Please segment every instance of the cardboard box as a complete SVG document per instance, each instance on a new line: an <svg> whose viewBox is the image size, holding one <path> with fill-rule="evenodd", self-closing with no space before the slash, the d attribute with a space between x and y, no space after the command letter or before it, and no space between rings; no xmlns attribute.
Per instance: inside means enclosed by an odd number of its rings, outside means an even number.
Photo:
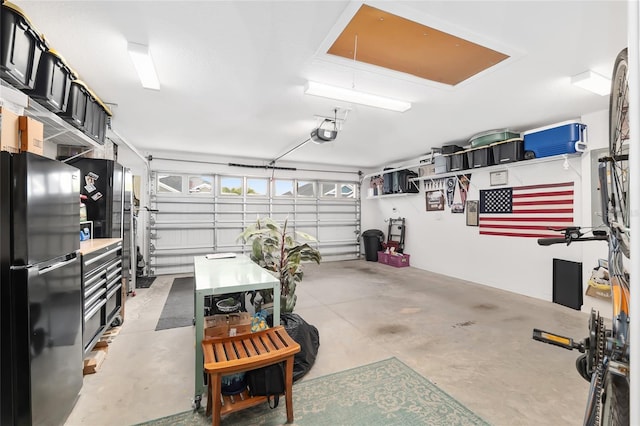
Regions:
<svg viewBox="0 0 640 426"><path fill-rule="evenodd" d="M227 315L212 315L204 318L204 337L224 337L228 336L228 330Z"/></svg>
<svg viewBox="0 0 640 426"><path fill-rule="evenodd" d="M42 123L30 117L24 116L19 116L20 143L20 150L23 152L28 151L42 156L44 152L44 129Z"/></svg>
<svg viewBox="0 0 640 426"><path fill-rule="evenodd" d="M204 337L226 337L249 333L251 332L251 315L247 312L238 312L240 313L224 314L220 314L209 316L204 318Z"/></svg>
<svg viewBox="0 0 640 426"><path fill-rule="evenodd" d="M20 149L19 130L19 116L6 108L0 106L0 150L14 153L18 153Z"/></svg>

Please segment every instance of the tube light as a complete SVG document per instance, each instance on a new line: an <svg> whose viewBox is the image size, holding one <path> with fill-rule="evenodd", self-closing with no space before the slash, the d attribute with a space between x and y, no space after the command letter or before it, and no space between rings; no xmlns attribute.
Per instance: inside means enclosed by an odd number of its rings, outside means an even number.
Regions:
<svg viewBox="0 0 640 426"><path fill-rule="evenodd" d="M130 42L128 44L128 51L141 82L142 86L145 88L156 90L160 90L160 83L152 60L148 46Z"/></svg>
<svg viewBox="0 0 640 426"><path fill-rule="evenodd" d="M571 79L572 84L602 96L608 95L610 93L611 83L610 79L590 70L574 76Z"/></svg>
<svg viewBox="0 0 640 426"><path fill-rule="evenodd" d="M411 108L411 103L367 93L345 88L338 87L310 81L305 86L305 93L311 95L369 106L401 112L405 112Z"/></svg>

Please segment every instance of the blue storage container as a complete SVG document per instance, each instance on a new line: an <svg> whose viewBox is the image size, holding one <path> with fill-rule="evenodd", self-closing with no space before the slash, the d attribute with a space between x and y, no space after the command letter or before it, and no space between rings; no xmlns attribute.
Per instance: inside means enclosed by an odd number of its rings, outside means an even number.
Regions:
<svg viewBox="0 0 640 426"><path fill-rule="evenodd" d="M524 138L525 159L530 159L585 151L586 147L586 125L575 121L569 121L523 132Z"/></svg>

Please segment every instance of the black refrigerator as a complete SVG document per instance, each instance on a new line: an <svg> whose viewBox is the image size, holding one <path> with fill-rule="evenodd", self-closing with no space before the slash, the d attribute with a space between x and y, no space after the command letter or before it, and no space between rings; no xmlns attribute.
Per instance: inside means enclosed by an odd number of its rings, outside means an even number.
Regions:
<svg viewBox="0 0 640 426"><path fill-rule="evenodd" d="M84 201L87 211L87 219L93 222L93 238L123 238L123 222L124 204L123 200L124 182L124 168L113 160L86 158L74 158L67 163L81 170L81 193L88 197Z"/></svg>
<svg viewBox="0 0 640 426"><path fill-rule="evenodd" d="M79 171L74 167L30 153L12 154L0 151L0 359L1 377L0 400L0 424L5 425L62 425L73 408L82 386L82 303L80 262L78 257L79 243Z"/></svg>

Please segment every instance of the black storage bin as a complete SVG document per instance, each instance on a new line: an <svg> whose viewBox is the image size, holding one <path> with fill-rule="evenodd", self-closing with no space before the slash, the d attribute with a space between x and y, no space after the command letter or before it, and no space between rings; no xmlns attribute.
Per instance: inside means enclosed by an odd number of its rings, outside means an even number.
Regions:
<svg viewBox="0 0 640 426"><path fill-rule="evenodd" d="M96 98L90 93L87 99L85 116L84 125L84 133L93 139L97 139L98 128L99 124L99 107Z"/></svg>
<svg viewBox="0 0 640 426"><path fill-rule="evenodd" d="M470 149L466 151L468 163L469 168L476 168L489 166L494 164L493 153L491 147L487 146L482 146L482 147Z"/></svg>
<svg viewBox="0 0 640 426"><path fill-rule="evenodd" d="M402 192L401 189L401 181L400 172L402 171L396 171L391 173L392 179L392 193L396 194Z"/></svg>
<svg viewBox="0 0 640 426"><path fill-rule="evenodd" d="M87 103L85 119L84 132L85 134L100 144L104 144L108 114L107 109L97 96L95 96L90 90L90 95L87 99Z"/></svg>
<svg viewBox="0 0 640 426"><path fill-rule="evenodd" d="M490 145L490 147L493 151L494 163L497 164L520 161L524 159L524 145L523 140L518 138L495 143Z"/></svg>
<svg viewBox="0 0 640 426"><path fill-rule="evenodd" d="M453 171L464 170L468 168L467 156L465 151L460 151L450 155L450 167L448 171Z"/></svg>
<svg viewBox="0 0 640 426"><path fill-rule="evenodd" d="M88 98L90 97L89 90L85 84L85 83L79 80L75 80L71 82L68 98L67 106L64 112L60 113L59 115L76 127L84 131L84 129Z"/></svg>
<svg viewBox="0 0 640 426"><path fill-rule="evenodd" d="M367 261L371 261L378 262L378 251L382 251L382 244L381 244L384 239L384 233L380 230L375 229L365 230L362 234L365 253L365 257Z"/></svg>
<svg viewBox="0 0 640 426"><path fill-rule="evenodd" d="M443 145L441 148L441 153L444 154L452 154L463 150L464 149L460 146L456 145L451 144L453 145Z"/></svg>
<svg viewBox="0 0 640 426"><path fill-rule="evenodd" d="M383 195L386 194L392 194L393 192L393 186L394 176L395 172L392 172L388 173L384 173L383 176ZM386 168L383 170L391 170L390 168Z"/></svg>
<svg viewBox="0 0 640 426"><path fill-rule="evenodd" d="M397 189L396 193L418 193L419 191L417 182L411 181L411 179L419 177L417 173L411 170L401 170L397 172Z"/></svg>
<svg viewBox="0 0 640 426"><path fill-rule="evenodd" d="M2 4L0 16L0 76L21 90L30 90L34 88L35 80L39 61L42 53L47 50L46 42L32 25L28 18L20 8L8 2Z"/></svg>
<svg viewBox="0 0 640 426"><path fill-rule="evenodd" d="M41 55L38 67L34 86L33 90L26 92L39 103L54 113L58 113L66 111L68 98L72 80L76 78L75 74L60 55L54 50L50 49Z"/></svg>

